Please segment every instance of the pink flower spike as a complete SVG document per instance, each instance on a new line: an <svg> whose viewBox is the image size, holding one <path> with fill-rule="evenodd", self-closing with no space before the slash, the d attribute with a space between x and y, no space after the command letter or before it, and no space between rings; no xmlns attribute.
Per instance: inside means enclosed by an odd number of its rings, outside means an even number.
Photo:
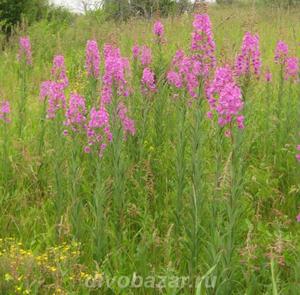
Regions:
<svg viewBox="0 0 300 295"><path fill-rule="evenodd" d="M296 218L297 222L300 222L300 213L299 213Z"/></svg>
<svg viewBox="0 0 300 295"><path fill-rule="evenodd" d="M154 72L152 72L149 68L145 68L143 71L142 79L141 80L142 88L142 92L146 94L150 92L154 92L156 91L155 76Z"/></svg>
<svg viewBox="0 0 300 295"><path fill-rule="evenodd" d="M296 57L288 57L290 58L286 58L285 63L285 78L286 80L290 80L296 82L300 81L299 80L299 67L298 58Z"/></svg>
<svg viewBox="0 0 300 295"><path fill-rule="evenodd" d="M265 74L265 81L268 82L272 82L272 73L270 71L266 71Z"/></svg>
<svg viewBox="0 0 300 295"><path fill-rule="evenodd" d="M229 66L225 66L217 69L216 71L214 80L206 86L206 95L210 106L211 112L215 111L218 116L218 123L222 128L226 125L232 126L232 124L236 124L238 128L243 129L244 127L244 116L240 114L243 108L244 102L243 104L241 90L234 81L233 76L233 72Z"/></svg>
<svg viewBox="0 0 300 295"><path fill-rule="evenodd" d="M153 27L153 33L160 38L162 38L164 34L164 27L162 23L160 22L162 21L157 20L159 21L156 21Z"/></svg>
<svg viewBox="0 0 300 295"><path fill-rule="evenodd" d="M19 42L19 46L18 59L20 62L23 58L24 59L27 65L32 65L32 58L31 45L30 40L28 36L24 37L20 37Z"/></svg>
<svg viewBox="0 0 300 295"><path fill-rule="evenodd" d="M250 32L246 32L244 36L242 45L241 52L237 57L235 63L235 73L238 77L252 74L258 77L260 75L261 67L262 61L261 63L261 58L259 42L259 37L256 33L256 35L252 35Z"/></svg>
<svg viewBox="0 0 300 295"><path fill-rule="evenodd" d="M289 49L287 44L280 40L279 42L278 40L275 50L275 58L274 56L275 63L280 64L284 64L289 52Z"/></svg>
<svg viewBox="0 0 300 295"><path fill-rule="evenodd" d="M10 109L10 103L8 101L4 100L0 102L0 120L3 120L3 122L8 123L10 122L10 120L8 116L9 116L11 110Z"/></svg>
<svg viewBox="0 0 300 295"><path fill-rule="evenodd" d="M76 132L80 130L85 128L86 118L86 108L85 101L84 97L81 96L75 93L71 93L70 97L69 106L67 110L65 115L66 119L64 123L65 125L70 127L72 131Z"/></svg>
<svg viewBox="0 0 300 295"><path fill-rule="evenodd" d="M64 56L60 55L56 55L53 60L53 67L52 65L51 73L53 80L60 84L65 88L67 87L69 83L68 78L66 73L66 69Z"/></svg>
<svg viewBox="0 0 300 295"><path fill-rule="evenodd" d="M89 40L87 41L86 50L86 61L85 66L87 71L87 75L90 76L94 77L95 79L99 77L100 69L99 71L100 61L100 56L98 46L96 41L94 40Z"/></svg>
<svg viewBox="0 0 300 295"><path fill-rule="evenodd" d="M210 73L216 66L216 59L215 55L216 47L213 35L211 22L208 14L196 14L194 20L193 24L194 30L192 34L191 50L193 53L193 59L198 61L200 64L200 72L202 76L207 77Z"/></svg>
<svg viewBox="0 0 300 295"><path fill-rule="evenodd" d="M146 67L150 65L152 61L152 53L150 48L146 46L142 46L140 49L140 61L143 66Z"/></svg>
<svg viewBox="0 0 300 295"><path fill-rule="evenodd" d="M121 121L123 128L125 139L128 132L129 133L132 135L134 135L136 131L134 121L127 116L127 113L128 111L125 105L121 102L120 102L118 106L118 115Z"/></svg>
<svg viewBox="0 0 300 295"><path fill-rule="evenodd" d="M132 48L132 54L134 59L137 59L138 58L140 53L140 49L138 45L135 44Z"/></svg>

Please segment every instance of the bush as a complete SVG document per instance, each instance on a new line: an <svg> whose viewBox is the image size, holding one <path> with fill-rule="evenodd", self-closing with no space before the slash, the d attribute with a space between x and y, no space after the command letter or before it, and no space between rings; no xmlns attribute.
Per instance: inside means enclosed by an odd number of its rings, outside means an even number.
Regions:
<svg viewBox="0 0 300 295"><path fill-rule="evenodd" d="M30 23L36 20L38 20L44 17L45 9L47 6L47 0L0 0L0 22L1 30L8 38L11 34L14 26L18 25L21 22L22 18L26 18L26 20Z"/></svg>

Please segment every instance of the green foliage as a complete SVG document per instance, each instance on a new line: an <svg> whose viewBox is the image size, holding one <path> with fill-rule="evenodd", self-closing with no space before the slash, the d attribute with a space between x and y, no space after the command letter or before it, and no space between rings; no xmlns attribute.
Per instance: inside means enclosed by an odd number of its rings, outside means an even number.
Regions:
<svg viewBox="0 0 300 295"><path fill-rule="evenodd" d="M299 84L286 81L280 87L279 66L273 63L276 40L282 39L289 44L292 54L299 56L299 9L279 10L259 6L253 9L231 6L211 6L208 11L211 16L220 63L233 61L239 48L245 31L250 30L259 34L263 61L263 74L268 65L273 74L273 80L268 84L262 79L253 79L249 85L245 110L246 126L232 153L232 142L217 125L216 121L207 119L208 106L206 99L192 100L184 96L188 103L184 120L178 98L164 80L164 72L168 69L174 54L179 48L189 51L192 23L192 15L164 19L166 41L159 49L152 32L153 21L135 19L126 23L104 22L105 13L101 10L72 19L72 27L57 21L60 16L34 23L31 27L21 28L20 35L30 35L33 52L33 66L28 69L27 86L26 119L23 124L22 138L18 136L20 91L22 85L18 73L20 67L16 60L18 46L16 37L0 56L0 98L11 102L11 123L0 128L0 294L124 294L133 295L180 294L184 295L201 294L285 294L298 295L300 278L300 230L295 218L299 212L300 180L300 167L295 158L296 146L299 141ZM133 44L146 45L152 48L153 60L151 67L157 73L158 91L148 97L141 92L141 69L138 64L132 67L128 83L132 91L126 100L129 115L135 120L137 133L114 146L109 145L102 159L94 154L85 154L82 148L86 138L63 136L63 117L56 122L45 119L45 104L38 98L41 82L50 79L51 64L54 54L64 54L69 82L66 97L72 92L99 99L101 79L95 85L87 80L85 69L85 47L87 39L96 39L101 50L104 43L117 43L123 56L130 57ZM166 277L191 275L196 284L194 288L133 288L121 289L115 286L92 290L84 285L87 280L101 281L102 276L134 275L145 277L152 274ZM277 117L278 93L282 95L281 116ZM101 57L101 72L105 65Z"/></svg>
<svg viewBox="0 0 300 295"><path fill-rule="evenodd" d="M47 6L47 0L0 0L0 19L1 31L7 35L11 34L13 27L21 22L23 17L30 23L35 20L41 19L44 15L45 9Z"/></svg>
<svg viewBox="0 0 300 295"><path fill-rule="evenodd" d="M191 7L191 2L188 0L181 0L177 1L171 0L134 0L130 1L126 0L105 0L103 6L108 16L112 17L114 19L126 20L132 16L142 16L147 18L151 18L154 15L158 14L162 16L166 16L171 15L175 13L181 13L185 11Z"/></svg>

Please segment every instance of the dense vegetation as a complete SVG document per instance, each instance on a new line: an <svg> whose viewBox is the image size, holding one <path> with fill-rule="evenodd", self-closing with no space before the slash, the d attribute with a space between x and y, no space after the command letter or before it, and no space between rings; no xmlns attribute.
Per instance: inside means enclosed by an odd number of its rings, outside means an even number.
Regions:
<svg viewBox="0 0 300 295"><path fill-rule="evenodd" d="M300 127L299 46L300 38L299 9L282 10L277 7L264 8L232 6L226 7L212 6L207 14L174 16L160 20L130 19L125 23L105 21L97 14L75 17L67 21L42 19L27 26L18 26L0 55L0 280L0 294L255 294L298 294L300 283L299 185L300 165L297 159Z"/></svg>

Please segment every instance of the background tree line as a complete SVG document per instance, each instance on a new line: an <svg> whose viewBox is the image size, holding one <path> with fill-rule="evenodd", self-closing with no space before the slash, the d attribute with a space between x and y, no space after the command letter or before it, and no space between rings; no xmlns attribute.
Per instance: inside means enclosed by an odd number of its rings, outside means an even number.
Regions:
<svg viewBox="0 0 300 295"><path fill-rule="evenodd" d="M90 0L81 0L89 14L97 16L101 15L101 19L111 19L125 21L131 17L144 17L149 18L158 14L163 17L170 15L175 15L183 13L187 11L192 11L194 6L195 1L189 0L99 0L96 11L88 11L89 3ZM70 21L75 15L66 9L49 4L49 0L0 0L0 31L6 35L6 40L13 32L14 28L24 21L28 24L44 19L51 21L55 20L59 22ZM282 7L288 7L296 4L300 4L300 0L216 0L217 3L222 5L240 3L246 4L251 3L263 4L274 5Z"/></svg>

